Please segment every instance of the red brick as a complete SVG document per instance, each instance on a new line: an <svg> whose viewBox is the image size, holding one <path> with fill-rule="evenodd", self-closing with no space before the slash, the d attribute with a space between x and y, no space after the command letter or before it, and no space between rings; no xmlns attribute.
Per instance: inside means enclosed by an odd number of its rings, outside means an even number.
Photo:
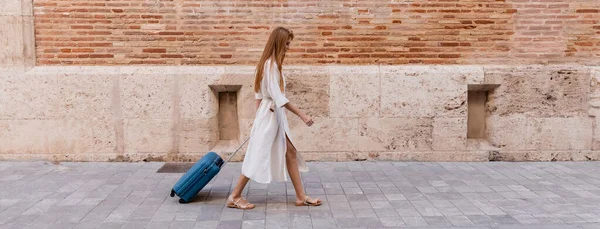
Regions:
<svg viewBox="0 0 600 229"><path fill-rule="evenodd" d="M598 9L580 9L576 10L576 13L599 13L600 10Z"/></svg>
<svg viewBox="0 0 600 229"><path fill-rule="evenodd" d="M142 52L147 53L166 53L166 49L164 48L147 48L142 50L144 51Z"/></svg>
<svg viewBox="0 0 600 229"><path fill-rule="evenodd" d="M112 54L89 54L89 58L112 58L115 56Z"/></svg>
<svg viewBox="0 0 600 229"><path fill-rule="evenodd" d="M179 54L162 54L161 57L164 58L183 58L183 55Z"/></svg>
<svg viewBox="0 0 600 229"><path fill-rule="evenodd" d="M439 54L439 57L442 58L459 58L462 56L459 54Z"/></svg>
<svg viewBox="0 0 600 229"><path fill-rule="evenodd" d="M396 2L383 0L344 2L336 5L321 4L316 1L293 2L269 1L184 1L180 3L170 0L154 2L140 1L35 0L34 13L37 64L89 64L112 65L143 64L191 65L196 64L254 64L271 29L278 25L289 26L297 35L285 62L292 64L444 64L509 63L588 62L590 57L598 58L600 44L598 20L600 1L580 1L576 4L565 0L443 0ZM577 59L556 58L567 55L581 57ZM266 15L283 15L280 17L270 17Z"/></svg>
<svg viewBox="0 0 600 229"><path fill-rule="evenodd" d="M74 48L76 49L72 49L71 52L76 53L90 53L94 52L94 49L88 48Z"/></svg>
<svg viewBox="0 0 600 229"><path fill-rule="evenodd" d="M162 35L184 35L184 33L182 32L160 32L157 34Z"/></svg>

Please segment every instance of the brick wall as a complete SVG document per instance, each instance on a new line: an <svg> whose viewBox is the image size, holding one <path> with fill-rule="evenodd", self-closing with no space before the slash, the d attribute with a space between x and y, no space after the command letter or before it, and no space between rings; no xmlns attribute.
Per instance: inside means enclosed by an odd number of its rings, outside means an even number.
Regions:
<svg viewBox="0 0 600 229"><path fill-rule="evenodd" d="M600 1L592 0L423 0L401 1L366 0L354 1L335 0L255 1L158 0L152 1L134 0L107 1L103 0L34 0L37 61L39 65L120 65L157 64L162 65L255 64L270 30L278 24L292 28L297 36L287 63L314 65L331 63L346 64L420 64L551 63L600 63Z"/></svg>

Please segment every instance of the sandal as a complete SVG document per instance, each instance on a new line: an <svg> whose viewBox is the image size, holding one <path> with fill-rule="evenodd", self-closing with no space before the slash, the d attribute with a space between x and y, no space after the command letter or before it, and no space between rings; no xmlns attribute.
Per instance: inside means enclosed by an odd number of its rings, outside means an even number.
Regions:
<svg viewBox="0 0 600 229"><path fill-rule="evenodd" d="M227 204L227 207L231 208L235 208L245 210L253 209L255 206L255 205L248 203L242 206L243 205L238 204L239 201L243 199L241 197L236 200L235 200L230 196L229 196Z"/></svg>
<svg viewBox="0 0 600 229"><path fill-rule="evenodd" d="M296 206L320 206L321 204L321 200L317 199L317 201L315 202L309 202L308 199L310 197L306 196L303 202L299 203L301 202L296 202Z"/></svg>

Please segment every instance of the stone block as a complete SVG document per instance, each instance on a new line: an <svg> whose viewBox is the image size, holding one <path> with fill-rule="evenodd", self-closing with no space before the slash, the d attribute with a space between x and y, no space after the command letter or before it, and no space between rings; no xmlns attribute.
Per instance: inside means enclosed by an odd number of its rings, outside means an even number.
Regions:
<svg viewBox="0 0 600 229"><path fill-rule="evenodd" d="M574 118L544 118L539 120L542 129L539 133L541 139L540 150L592 150L593 128L594 119L590 117Z"/></svg>
<svg viewBox="0 0 600 229"><path fill-rule="evenodd" d="M59 103L59 91L57 75L45 75L25 73L21 71L11 71L3 70L3 74L0 78L0 107L0 119L14 120L19 119L54 119L58 117Z"/></svg>
<svg viewBox="0 0 600 229"><path fill-rule="evenodd" d="M32 6L33 4L33 0L3 0L1 1L0 2L0 9L2 9L1 13L0 11L0 16L12 15L13 16L30 16L33 14L33 10Z"/></svg>
<svg viewBox="0 0 600 229"><path fill-rule="evenodd" d="M504 161L513 162L536 161L551 161L553 156L557 158L565 159L570 158L568 155L562 154L553 154L548 151L536 151L532 150L528 151L527 150L521 151L512 151L491 151L489 157L489 161Z"/></svg>
<svg viewBox="0 0 600 229"><path fill-rule="evenodd" d="M331 105L330 117L370 117L379 116L381 83L379 73L379 67L375 66L363 67L351 67L347 66L339 67L329 67L331 95L329 102ZM316 103L322 103L327 97L318 101L313 101Z"/></svg>
<svg viewBox="0 0 600 229"><path fill-rule="evenodd" d="M313 119L315 123L312 126L308 127L298 118L288 115L289 122L291 131L290 136L299 151L356 151L360 145L358 133L359 133L358 119L350 118L315 118Z"/></svg>
<svg viewBox="0 0 600 229"><path fill-rule="evenodd" d="M217 127L218 123L216 117L211 119L182 119L181 125L181 129L179 133L179 142L180 140L179 152L192 153L202 153L207 152L217 143L218 139L218 134Z"/></svg>
<svg viewBox="0 0 600 229"><path fill-rule="evenodd" d="M487 120L489 141L493 145L504 150L579 150L590 150L592 141L592 127L593 120L587 117L561 118L532 118L521 115L502 116L496 115L492 115Z"/></svg>
<svg viewBox="0 0 600 229"><path fill-rule="evenodd" d="M430 118L373 118L368 118L360 119L359 124L359 134L362 138L358 147L364 151L426 151L432 149L433 120Z"/></svg>
<svg viewBox="0 0 600 229"><path fill-rule="evenodd" d="M571 152L571 157L573 161L599 161L600 159L600 151L594 150L590 151L584 150L580 151L575 151Z"/></svg>
<svg viewBox="0 0 600 229"><path fill-rule="evenodd" d="M81 154L96 154L113 153L115 146L114 124L106 120L93 120L0 120L0 153L5 154L47 154L58 155Z"/></svg>
<svg viewBox="0 0 600 229"><path fill-rule="evenodd" d="M7 66L11 67L17 65L22 67L24 60L24 45L25 47L23 36L24 29L23 18L20 16L0 16L0 47L2 47L0 50L0 67Z"/></svg>
<svg viewBox="0 0 600 229"><path fill-rule="evenodd" d="M545 150L539 151L512 151L491 151L489 159L491 161L499 161L522 162L529 162L552 161L584 161L599 160L599 152L597 151L582 150L550 151Z"/></svg>
<svg viewBox="0 0 600 229"><path fill-rule="evenodd" d="M329 117L330 107L330 76L326 69L322 67L292 67L282 69L287 79L286 84L286 97L295 105L309 116L322 117Z"/></svg>
<svg viewBox="0 0 600 229"><path fill-rule="evenodd" d="M173 151L173 135L172 131L173 121L170 119L126 119L123 121L124 133L124 150L126 154L145 153L167 153Z"/></svg>
<svg viewBox="0 0 600 229"><path fill-rule="evenodd" d="M381 66L381 116L390 117L456 117L466 115L467 109L467 84L479 82L482 74L481 68L474 67L434 66Z"/></svg>
<svg viewBox="0 0 600 229"><path fill-rule="evenodd" d="M169 119L173 117L174 83L174 77L171 75L154 74L150 75L140 74L128 74L126 73L121 76L121 99L123 118L126 119Z"/></svg>
<svg viewBox="0 0 600 229"><path fill-rule="evenodd" d="M589 115L593 117L599 117L600 111L600 67L591 68L590 86L589 105L590 106L589 111Z"/></svg>
<svg viewBox="0 0 600 229"><path fill-rule="evenodd" d="M441 151L464 150L466 149L467 135L467 119L464 117L459 117L455 118L434 118L433 127L433 149Z"/></svg>
<svg viewBox="0 0 600 229"><path fill-rule="evenodd" d="M592 149L595 150L600 150L600 117L598 116L596 116L593 122L593 130L594 130L593 134L593 138Z"/></svg>
<svg viewBox="0 0 600 229"><path fill-rule="evenodd" d="M193 119L204 119L216 117L218 113L218 105L217 94L209 87L209 83L218 79L219 75L212 72L206 72L206 74L200 75L185 74L180 76L179 83L180 110L182 118Z"/></svg>
<svg viewBox="0 0 600 229"><path fill-rule="evenodd" d="M120 99L118 80L119 75L69 73L68 73L66 74L59 74L57 77L59 106L58 107L58 117L68 119L97 119L112 120L115 112L121 108L116 106L119 102L114 100Z"/></svg>
<svg viewBox="0 0 600 229"><path fill-rule="evenodd" d="M489 154L485 151L453 151L447 152L425 151L401 152L373 152L369 153L365 152L326 152L307 152L303 153L303 157L307 160L318 161L335 161L339 162L348 161L366 160L385 161L417 161L438 162L442 161L447 162L481 162L488 161Z"/></svg>
<svg viewBox="0 0 600 229"><path fill-rule="evenodd" d="M542 131L542 125L541 120L527 117L523 115L514 115L508 116L492 115L487 118L487 128L489 142L494 146L506 150L535 150L540 148L542 140L540 132Z"/></svg>
<svg viewBox="0 0 600 229"><path fill-rule="evenodd" d="M588 68L575 66L502 66L498 67L485 67L485 79L486 83L493 83L501 85L489 94L489 109L496 115L525 114L531 117L583 116L588 113L588 99L590 72Z"/></svg>

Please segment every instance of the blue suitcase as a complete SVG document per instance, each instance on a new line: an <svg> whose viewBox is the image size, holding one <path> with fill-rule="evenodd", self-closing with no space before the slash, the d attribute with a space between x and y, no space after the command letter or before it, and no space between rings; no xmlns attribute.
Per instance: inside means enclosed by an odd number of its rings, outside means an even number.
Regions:
<svg viewBox="0 0 600 229"><path fill-rule="evenodd" d="M210 152L204 156L189 169L178 181L171 190L170 196L173 197L176 195L180 198L179 203L189 203L198 193L203 188L217 175L224 164L231 159L248 140L248 138L225 162L219 155L214 152Z"/></svg>

